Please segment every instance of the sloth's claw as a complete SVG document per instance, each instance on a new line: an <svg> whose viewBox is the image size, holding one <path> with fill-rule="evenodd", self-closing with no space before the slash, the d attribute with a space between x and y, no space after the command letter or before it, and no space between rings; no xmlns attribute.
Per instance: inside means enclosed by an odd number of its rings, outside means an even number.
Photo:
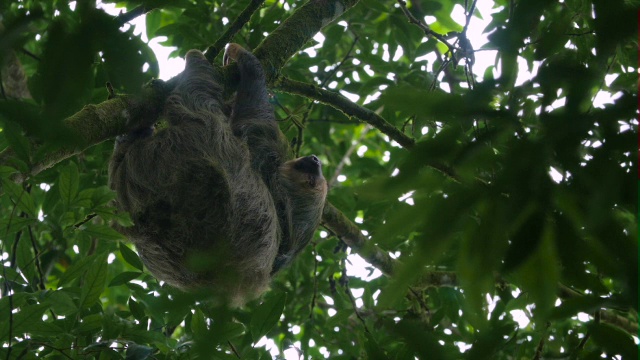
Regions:
<svg viewBox="0 0 640 360"><path fill-rule="evenodd" d="M225 50L223 57L223 66L224 66L228 65L233 59L233 61L237 61L239 56L242 51L246 50L236 43L229 43Z"/></svg>

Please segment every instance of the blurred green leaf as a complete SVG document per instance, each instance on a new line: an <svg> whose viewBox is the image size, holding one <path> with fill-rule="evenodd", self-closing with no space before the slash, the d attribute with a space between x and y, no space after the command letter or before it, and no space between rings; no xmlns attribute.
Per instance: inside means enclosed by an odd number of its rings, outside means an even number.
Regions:
<svg viewBox="0 0 640 360"><path fill-rule="evenodd" d="M36 217L36 206L33 198L29 192L19 185L10 180L2 179L2 184L4 192L10 196L13 204L17 205L17 207L20 211L24 211L30 218ZM16 216L20 213L13 213L12 216Z"/></svg>
<svg viewBox="0 0 640 360"><path fill-rule="evenodd" d="M13 336L20 336L23 334L29 334L32 330L36 332L47 328L51 329L51 324L45 325L42 319L43 314L49 309L49 304L36 304L34 305L29 305L21 308L19 312L12 314L10 321L4 321L0 322L0 341L5 341L9 339L10 334Z"/></svg>
<svg viewBox="0 0 640 360"><path fill-rule="evenodd" d="M67 166L60 172L60 176L58 182L58 187L63 204L67 208L71 205L78 195L79 189L79 176L78 169L74 162L69 162L68 166Z"/></svg>
<svg viewBox="0 0 640 360"><path fill-rule="evenodd" d="M134 279L138 278L142 273L140 272L122 272L114 277L110 282L108 286L109 287L117 286L120 285L125 284Z"/></svg>
<svg viewBox="0 0 640 360"><path fill-rule="evenodd" d="M79 308L86 308L92 305L99 300L100 296L106 285L107 271L107 254L99 254L91 264L84 277L80 300Z"/></svg>
<svg viewBox="0 0 640 360"><path fill-rule="evenodd" d="M80 228L82 232L88 236L97 238L109 241L123 240L126 238L121 234L107 225L88 224L89 223L84 225Z"/></svg>
<svg viewBox="0 0 640 360"><path fill-rule="evenodd" d="M99 254L93 254L79 259L66 270L59 279L58 284L59 287L68 283L73 280L78 278L84 274L95 262Z"/></svg>
<svg viewBox="0 0 640 360"><path fill-rule="evenodd" d="M144 306L135 301L133 298L129 298L128 304L131 312L134 317L135 318L139 320L143 320L145 316Z"/></svg>
<svg viewBox="0 0 640 360"><path fill-rule="evenodd" d="M198 309L196 309L192 317L191 324L191 331L195 336L200 338L205 337L208 332L208 327L203 312Z"/></svg>
<svg viewBox="0 0 640 360"><path fill-rule="evenodd" d="M543 223L543 233L541 243L527 261L516 272L516 276L521 284L524 291L528 292L531 299L535 302L536 306L534 313L537 317L546 318L553 307L557 298L558 283L560 270L555 245L555 235L549 226Z"/></svg>
<svg viewBox="0 0 640 360"><path fill-rule="evenodd" d="M123 242L119 242L119 249L122 256L127 263L131 265L137 269L141 271L143 270L143 264L138 255L129 248Z"/></svg>
<svg viewBox="0 0 640 360"><path fill-rule="evenodd" d="M251 319L251 323L250 327L253 341L257 341L274 327L279 320L285 305L286 297L286 293L281 293L267 299L253 312Z"/></svg>
<svg viewBox="0 0 640 360"><path fill-rule="evenodd" d="M150 358L155 351L153 348L139 345L134 343L130 343L127 345L126 356L126 360L144 360Z"/></svg>
<svg viewBox="0 0 640 360"><path fill-rule="evenodd" d="M47 294L46 298L51 307L52 311L58 315L64 316L71 315L77 312L78 308L71 295L67 292L63 290L56 290L58 291L53 291Z"/></svg>
<svg viewBox="0 0 640 360"><path fill-rule="evenodd" d="M590 333L596 343L601 346L607 354L611 356L616 355L621 355L623 359L634 359L638 358L638 348L631 336L620 329L620 328L606 324L599 324L593 323L589 325Z"/></svg>

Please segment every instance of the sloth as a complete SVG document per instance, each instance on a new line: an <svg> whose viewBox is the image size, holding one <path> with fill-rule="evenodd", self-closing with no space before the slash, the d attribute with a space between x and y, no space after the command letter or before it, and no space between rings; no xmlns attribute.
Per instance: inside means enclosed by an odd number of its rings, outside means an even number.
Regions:
<svg viewBox="0 0 640 360"><path fill-rule="evenodd" d="M229 110L223 99L224 88L215 80L215 69L198 50L187 52L185 70L178 79L177 85L166 101L162 118L167 120L167 127L155 132L149 128L139 129L116 139L116 146L109 165L109 185L116 193L116 208L129 213L134 223L132 227L118 228L135 246L144 264L155 277L174 287L187 291L203 290L212 291L237 307L265 292L273 275L292 261L311 239L320 221L327 190L319 159L314 155L288 160L290 151L288 143L278 126L268 97L262 65L254 55L237 44L230 44L224 54L224 66L235 60L240 74L235 97Z"/></svg>

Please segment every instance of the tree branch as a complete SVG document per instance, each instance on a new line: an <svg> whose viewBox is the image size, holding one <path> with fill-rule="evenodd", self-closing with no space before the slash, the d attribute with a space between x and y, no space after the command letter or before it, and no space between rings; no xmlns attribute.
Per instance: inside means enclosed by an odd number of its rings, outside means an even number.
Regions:
<svg viewBox="0 0 640 360"><path fill-rule="evenodd" d="M331 203L326 202L323 213L322 224L330 230L337 234L337 236L362 257L385 274L390 276L394 273L394 269L398 266L397 260L391 258L389 254L372 243L364 236L358 226L346 217L341 211L334 207Z"/></svg>
<svg viewBox="0 0 640 360"><path fill-rule="evenodd" d="M268 83L273 83L283 65L323 28L356 4L359 0L310 0L287 19L275 30L255 49L254 53L261 61L264 68Z"/></svg>
<svg viewBox="0 0 640 360"><path fill-rule="evenodd" d="M379 115L368 109L354 103L339 93L322 89L313 84L309 84L289 79L285 77L281 77L275 81L274 85L278 89L288 93L304 96L318 101L333 107L338 110L342 111L345 115L359 119L373 126L406 149L411 149L415 144L414 140L402 132Z"/></svg>
<svg viewBox="0 0 640 360"><path fill-rule="evenodd" d="M260 8L264 2L264 0L251 0L247 6L235 20L216 41L212 46L208 47L204 54L207 59L210 63L213 63L215 58L237 33L250 19L254 12Z"/></svg>
<svg viewBox="0 0 640 360"><path fill-rule="evenodd" d="M77 113L64 120L64 125L79 137L81 146L62 148L49 153L40 161L32 166L29 172L13 178L14 181L21 182L28 177L33 176L72 156L76 155L84 149L139 127L150 126L157 121L158 116L162 113L165 100L171 88L167 83L155 80L150 87L145 88L140 96L130 96L126 95L117 97L98 104L89 104ZM0 164L6 164L13 155L13 151L10 148L0 153ZM32 146L38 146L35 142Z"/></svg>
<svg viewBox="0 0 640 360"><path fill-rule="evenodd" d="M124 12L115 17L115 21L116 21L121 25L123 25L134 19L147 13L155 9L154 7L148 7L144 5L141 5L125 13Z"/></svg>
<svg viewBox="0 0 640 360"><path fill-rule="evenodd" d="M408 19L409 23L414 24L422 29L426 36L435 38L448 47L450 53L453 55L456 49L453 45L450 44L444 36L432 30L429 25L420 20L416 19L410 12L407 7L406 1L402 0L397 0L398 4L405 15Z"/></svg>

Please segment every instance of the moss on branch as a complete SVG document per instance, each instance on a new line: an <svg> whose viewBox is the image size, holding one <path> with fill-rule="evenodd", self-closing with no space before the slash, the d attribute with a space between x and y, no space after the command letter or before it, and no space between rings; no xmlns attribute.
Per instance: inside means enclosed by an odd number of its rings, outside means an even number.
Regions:
<svg viewBox="0 0 640 360"><path fill-rule="evenodd" d="M272 83L277 77L280 70L288 60L294 55L323 28L356 4L359 0L311 0L304 5L287 19L275 30L255 49L254 53L261 62L264 68L268 83Z"/></svg>

